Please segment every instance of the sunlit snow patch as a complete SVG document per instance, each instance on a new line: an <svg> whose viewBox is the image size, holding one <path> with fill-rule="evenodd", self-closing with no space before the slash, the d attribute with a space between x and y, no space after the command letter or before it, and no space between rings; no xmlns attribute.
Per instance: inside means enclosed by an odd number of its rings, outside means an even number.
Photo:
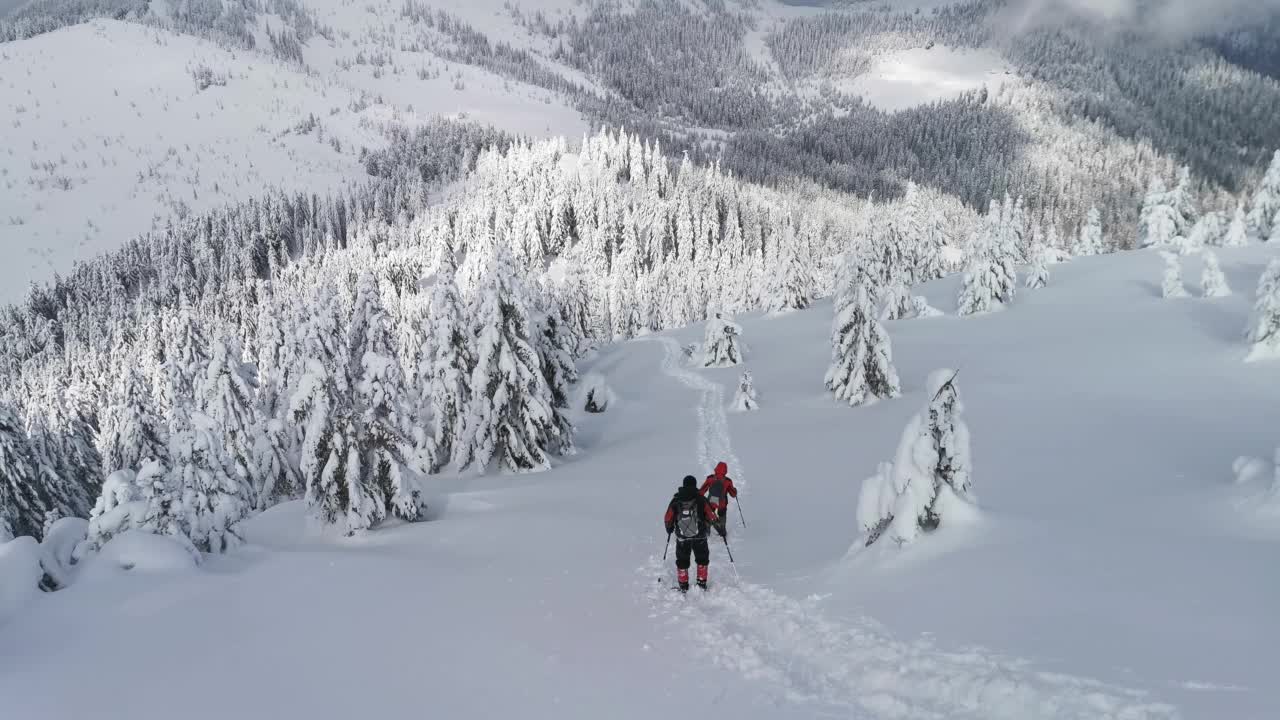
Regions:
<svg viewBox="0 0 1280 720"><path fill-rule="evenodd" d="M840 83L841 89L859 95L870 104L883 110L893 112L936 101L954 98L967 91L976 90L984 86L992 87L1011 78L1009 66L997 52L988 49L972 50L935 46L929 49L917 48L884 54L875 59L870 71L850 80Z"/></svg>

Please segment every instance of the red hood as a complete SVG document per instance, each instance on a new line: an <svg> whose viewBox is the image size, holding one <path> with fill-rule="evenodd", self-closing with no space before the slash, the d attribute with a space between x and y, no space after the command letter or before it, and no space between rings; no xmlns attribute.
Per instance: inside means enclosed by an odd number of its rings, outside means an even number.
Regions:
<svg viewBox="0 0 1280 720"><path fill-rule="evenodd" d="M715 475L719 477L726 477L728 468L726 463L720 461L715 467Z"/></svg>

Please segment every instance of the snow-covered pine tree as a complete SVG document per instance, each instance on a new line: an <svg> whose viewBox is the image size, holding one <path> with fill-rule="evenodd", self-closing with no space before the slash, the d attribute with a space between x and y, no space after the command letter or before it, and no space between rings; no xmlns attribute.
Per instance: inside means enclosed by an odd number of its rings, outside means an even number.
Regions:
<svg viewBox="0 0 1280 720"><path fill-rule="evenodd" d="M184 299L175 315L171 316L165 325L166 371L169 383L163 388L168 397L166 422L169 432L186 423L186 416L193 407L198 394L199 378L207 366L209 345L203 327L196 317L196 311ZM108 472L120 468L108 468Z"/></svg>
<svg viewBox="0 0 1280 720"><path fill-rule="evenodd" d="M955 371L939 370L931 374L927 387L931 399L926 408L911 419L903 433L893 463L881 463L876 475L864 481L858 503L857 520L869 546L885 535L899 545L914 541L921 531L931 531L940 526L947 517L971 504L972 466L969 431L961 416L963 409L955 384Z"/></svg>
<svg viewBox="0 0 1280 720"><path fill-rule="evenodd" d="M1105 251L1100 211L1095 207L1091 207L1086 216L1085 222L1081 225L1078 240L1072 254L1080 257L1100 254Z"/></svg>
<svg viewBox="0 0 1280 720"><path fill-rule="evenodd" d="M1252 344L1246 361L1271 359L1280 354L1280 258L1273 258L1260 277L1256 292L1254 308L1249 323L1247 338Z"/></svg>
<svg viewBox="0 0 1280 720"><path fill-rule="evenodd" d="M837 301L832 330L832 362L824 378L826 386L839 398L854 407L881 399L896 397L900 392L899 380L892 362L892 353L888 334L876 318L873 304L867 290L869 282L866 271L847 272L848 280Z"/></svg>
<svg viewBox="0 0 1280 720"><path fill-rule="evenodd" d="M1033 244L1030 254L1030 262L1025 279L1025 286L1029 289L1039 289L1045 287L1049 280L1049 249L1044 244Z"/></svg>
<svg viewBox="0 0 1280 720"><path fill-rule="evenodd" d="M999 236L998 215L993 202L993 208L983 229L975 237L971 243L969 268L965 272L958 304L958 314L963 316L989 312L998 309L1013 299L1016 287L1016 275L1013 254Z"/></svg>
<svg viewBox="0 0 1280 720"><path fill-rule="evenodd" d="M108 473L123 469L137 470L146 459L167 460L167 435L160 419L152 411L149 391L140 373L131 366L120 367L116 384L112 390L110 403L104 413L99 438L99 448L104 470Z"/></svg>
<svg viewBox="0 0 1280 720"><path fill-rule="evenodd" d="M1266 172L1253 196L1251 206L1246 219L1248 236L1258 241L1264 241L1268 239L1275 221L1275 216L1280 209L1280 150L1276 150Z"/></svg>
<svg viewBox="0 0 1280 720"><path fill-rule="evenodd" d="M703 348L703 367L713 368L728 367L740 364L743 360L738 341L743 329L726 313L717 311L708 319L705 330Z"/></svg>
<svg viewBox="0 0 1280 720"><path fill-rule="evenodd" d="M257 509L261 510L283 501L301 497L306 486L300 471L295 434L283 418L271 417L262 423L259 436L255 440L253 451L253 475L261 479L261 487L257 497Z"/></svg>
<svg viewBox="0 0 1280 720"><path fill-rule="evenodd" d="M1165 262L1165 269L1162 284L1162 297L1167 298L1182 298L1190 296L1183 284L1180 258L1177 254L1170 252L1160 252Z"/></svg>
<svg viewBox="0 0 1280 720"><path fill-rule="evenodd" d="M1190 247L1209 247L1222 245L1225 233L1225 227L1223 215L1217 211L1203 213L1192 228L1188 237L1188 243Z"/></svg>
<svg viewBox="0 0 1280 720"><path fill-rule="evenodd" d="M433 448L421 448L411 451L408 394L391 334L392 322L382 303L377 281L372 272L365 272L360 277L348 338L354 368L359 368L359 377L353 388L353 417L357 431L352 450L358 452L358 473L365 492L379 508L370 527L390 513L409 521L417 520L425 509L420 478L434 466Z"/></svg>
<svg viewBox="0 0 1280 720"><path fill-rule="evenodd" d="M1169 244L1177 235L1176 214L1171 204L1171 197L1162 177L1157 173L1152 178L1141 206L1138 227L1138 246L1143 248L1150 247L1162 247Z"/></svg>
<svg viewBox="0 0 1280 720"><path fill-rule="evenodd" d="M1180 237L1189 238L1192 229L1199 219L1200 215L1197 204L1189 166L1182 166L1179 171L1177 182L1169 197L1169 204L1172 210L1175 223L1175 234Z"/></svg>
<svg viewBox="0 0 1280 720"><path fill-rule="evenodd" d="M810 293L812 284L807 258L803 253L800 241L792 224L789 220L781 237L775 238L773 280L770 285L764 307L769 313L778 314L807 308L812 300Z"/></svg>
<svg viewBox="0 0 1280 720"><path fill-rule="evenodd" d="M246 496L243 485L228 467L229 459L219 439L222 431L217 422L202 413L192 412L187 426L178 428L170 443L170 466L165 491L157 494L161 497L170 490L178 493L181 508L178 514L188 537L197 548L205 552L224 552L243 541L237 524L248 514L251 505L250 498Z"/></svg>
<svg viewBox="0 0 1280 720"><path fill-rule="evenodd" d="M744 371L740 377L739 384L733 402L733 409L738 412L752 411L758 409L757 393L754 387L753 378L749 371Z"/></svg>
<svg viewBox="0 0 1280 720"><path fill-rule="evenodd" d="M336 527L349 536L367 529L375 523L381 509L365 492L359 473L359 450L354 441L356 433L350 410L340 397L335 397L336 383L331 372L318 359L308 359L297 390L291 400L291 413L304 428L300 467L305 484L305 499L310 515L323 525Z"/></svg>
<svg viewBox="0 0 1280 720"><path fill-rule="evenodd" d="M493 257L477 299L475 321L478 328L475 365L471 380L472 396L464 426L463 441L456 449L455 462L460 467L474 466L484 469L496 457L503 468L513 472L532 472L551 468L545 451L561 444L560 430L556 425L551 392L546 383L531 335L532 331L527 303L506 255L498 251Z"/></svg>
<svg viewBox="0 0 1280 720"><path fill-rule="evenodd" d="M889 279L880 295L880 311L878 317L881 321L888 321L908 319L916 316L916 308L908 286L899 277Z"/></svg>
<svg viewBox="0 0 1280 720"><path fill-rule="evenodd" d="M431 432L435 448L436 466L431 470L436 471L451 462L462 435L465 410L470 402L470 377L473 365L471 340L465 331L470 325L464 314L465 309L450 271L439 271L436 276L431 292L428 314L427 342L418 375L425 386L423 391L430 409ZM569 342L576 342L577 338L569 336Z"/></svg>
<svg viewBox="0 0 1280 720"><path fill-rule="evenodd" d="M1231 295L1231 291L1227 283L1225 276L1220 267L1216 254L1207 250L1202 255L1204 264L1201 281L1202 295L1207 298L1225 297Z"/></svg>
<svg viewBox="0 0 1280 720"><path fill-rule="evenodd" d="M551 394L555 423L560 430L560 444L556 447L548 448L559 454L569 454L573 452L573 425L567 414L571 385L578 381L578 373L572 358L573 338L560 321L560 315L554 299L548 297L549 306L537 311L534 318L535 342L543 375Z"/></svg>
<svg viewBox="0 0 1280 720"><path fill-rule="evenodd" d="M7 538L26 536L41 538L45 513L54 506L42 479L38 459L31 446L17 413L8 405L0 404L0 536Z"/></svg>
<svg viewBox="0 0 1280 720"><path fill-rule="evenodd" d="M250 507L259 506L259 496L264 489L265 479L257 473L258 466L255 460L255 446L262 434L262 424L257 416L255 400L256 386L256 369L243 362L240 343L236 339L224 336L214 340L208 365L197 381L198 409L220 429L219 438L222 448L226 452L232 477L241 484L240 495L248 500Z"/></svg>
<svg viewBox="0 0 1280 720"><path fill-rule="evenodd" d="M1241 247L1248 244L1248 229L1243 200L1237 204L1237 206L1222 242L1222 247Z"/></svg>

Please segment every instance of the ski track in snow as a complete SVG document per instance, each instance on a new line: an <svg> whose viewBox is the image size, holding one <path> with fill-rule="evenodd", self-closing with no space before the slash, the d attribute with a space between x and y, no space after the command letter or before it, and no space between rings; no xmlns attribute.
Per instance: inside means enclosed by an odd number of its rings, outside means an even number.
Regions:
<svg viewBox="0 0 1280 720"><path fill-rule="evenodd" d="M800 601L746 581L720 582L707 594L676 595L666 583L653 584L652 577L669 578L669 565L656 555L638 573L658 616L663 617L716 665L740 673L779 705L801 705L849 718L1026 720L1030 718L1072 720L1151 720L1179 717L1175 707L1149 699L1144 691L1126 689L1088 679L1034 670L1027 663L978 651L944 652L925 640L906 642L893 638L870 617L838 622L825 616L816 597ZM661 371L699 393L697 454L701 467L711 467L718 459L728 462L736 481L745 472L732 450L723 386L682 365L683 349L673 337L658 337L666 348Z"/></svg>

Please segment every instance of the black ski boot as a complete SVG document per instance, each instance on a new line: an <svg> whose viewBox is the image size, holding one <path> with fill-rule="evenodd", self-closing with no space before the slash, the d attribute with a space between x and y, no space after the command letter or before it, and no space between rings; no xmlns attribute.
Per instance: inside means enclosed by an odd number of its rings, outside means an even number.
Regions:
<svg viewBox="0 0 1280 720"><path fill-rule="evenodd" d="M700 589L704 591L708 590L708 580L697 580L697 585Z"/></svg>
<svg viewBox="0 0 1280 720"><path fill-rule="evenodd" d="M687 593L689 589L689 583L686 581L678 584L678 588L681 593Z"/></svg>

